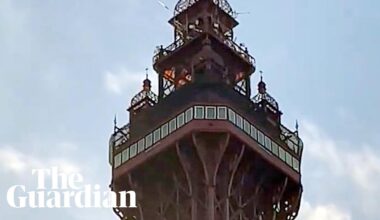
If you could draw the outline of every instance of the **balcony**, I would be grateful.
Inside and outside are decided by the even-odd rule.
[[[175,50],[184,45],[185,41],[181,38],[180,38],[165,48],[161,47],[158,47],[154,54],[153,59],[153,63],[155,63],[159,60],[169,55],[175,51]]]
[[[272,157],[277,158],[294,171],[298,173],[300,172],[300,162],[302,155],[303,144],[301,139],[285,127],[281,125],[282,134],[285,138],[281,141],[277,138],[270,137],[266,133],[241,114],[228,106],[218,105],[193,105],[193,106],[186,108],[175,116],[167,119],[165,122],[155,127],[140,138],[119,149],[115,150],[112,164],[115,169],[119,167],[126,162],[135,158],[159,144],[161,141],[186,125],[194,121],[205,121],[210,120],[215,121],[219,121],[223,123],[229,123],[238,129],[239,134],[244,135],[250,140],[256,142],[260,148]],[[114,146],[118,146],[116,142]]]
[[[216,35],[213,36],[215,36],[219,39],[227,46],[239,56],[248,63],[256,67],[256,62],[253,56],[250,55],[247,48],[243,48],[240,44],[239,46],[236,42],[227,38],[223,38]],[[165,48],[161,47],[158,47],[154,54],[153,59],[153,63],[155,63],[161,59],[168,56],[174,52],[176,50],[181,47],[185,44],[185,40],[181,38],[180,38]]]

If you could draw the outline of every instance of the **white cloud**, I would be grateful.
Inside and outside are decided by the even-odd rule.
[[[117,71],[106,71],[105,75],[104,76],[104,81],[106,89],[112,93],[120,95],[124,92],[128,91],[137,93],[142,87],[142,83],[145,78],[146,74],[143,72],[136,72],[134,73],[130,71],[125,68],[121,68]],[[156,80],[152,80],[156,75],[153,76],[153,73],[150,73],[150,78],[152,82],[153,89],[157,89],[156,84]]]
[[[345,211],[344,211],[332,204],[326,205],[322,205],[312,206],[309,202],[305,201],[303,201],[300,213],[298,218],[296,219],[303,220],[350,220],[352,219],[350,214]]]
[[[120,73],[116,74],[111,72],[106,72],[105,77],[105,85],[107,89],[108,90],[113,93],[117,94],[121,94],[126,86],[128,86],[128,84],[132,85],[132,83],[130,81],[131,77],[132,76],[126,73]]]
[[[349,142],[350,138],[344,141],[336,140],[327,134],[313,123],[305,121],[302,125],[302,137],[305,143],[304,156],[304,176],[308,176],[316,179],[308,183],[315,185],[305,186],[306,192],[308,189],[311,194],[316,195],[318,192],[324,200],[336,205],[340,204],[344,207],[348,207],[356,217],[361,215],[368,219],[376,219],[377,209],[380,205],[380,157],[375,146],[370,146],[366,144],[353,144]],[[345,201],[340,199],[345,197],[341,194],[343,193],[350,198]],[[321,202],[318,198],[316,201]],[[306,198],[310,200],[313,198]]]
[[[0,166],[7,171],[15,172],[16,173],[20,173],[24,171],[29,167],[36,167],[40,166],[39,161],[38,161],[23,154],[22,153],[10,148],[11,147],[7,147],[5,148],[1,148],[0,151]]]
[[[81,168],[74,163],[66,159],[62,158],[51,158],[51,157],[47,159],[43,158],[39,158],[19,151],[12,147],[7,146],[0,148],[0,169],[7,171],[5,172],[10,172],[17,175],[22,175],[28,172],[30,173],[34,169],[45,168],[58,167],[61,172],[70,173],[75,172],[79,172]]]
[[[312,158],[319,160],[322,164],[327,165],[334,175],[338,176],[347,177],[354,183],[363,190],[368,191],[377,191],[380,184],[380,158],[374,151],[375,147],[370,147],[363,144],[360,146],[350,146],[350,144],[345,142],[341,142],[333,139],[326,134],[315,125],[309,122],[305,122],[303,125],[303,134],[302,136],[305,143],[305,153]]]

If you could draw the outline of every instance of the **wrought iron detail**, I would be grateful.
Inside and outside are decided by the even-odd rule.
[[[158,101],[158,97],[154,92],[150,91],[144,91],[144,90],[140,92],[135,96],[134,96],[131,102],[131,106],[134,106],[140,102],[145,99],[149,99],[152,103],[151,103],[152,105],[157,103]]]
[[[180,1],[176,4],[174,14],[175,16],[179,14],[187,9],[200,0],[178,0]],[[232,8],[228,2],[227,0],[213,0],[213,3],[219,7],[225,12],[230,15],[230,16],[235,17],[235,15]]]
[[[240,55],[243,59],[249,63],[254,65],[254,67],[256,62],[255,60],[249,53],[247,47],[241,44],[239,45],[234,41],[228,38],[224,40],[224,43],[228,46],[235,52]]]
[[[279,106],[276,100],[271,96],[267,93],[262,94],[260,93],[258,94],[252,98],[252,101],[257,104],[263,101],[266,101],[267,102],[275,108],[275,110],[279,110]]]
[[[120,128],[116,128],[115,131],[116,132],[112,135],[114,144],[113,144],[115,148],[116,148],[125,143],[129,140],[130,136],[130,125],[128,124]]]

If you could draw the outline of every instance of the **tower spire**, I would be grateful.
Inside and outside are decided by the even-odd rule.
[[[117,125],[117,115],[115,112],[114,119],[114,132],[116,132],[118,128]]]
[[[260,82],[258,84],[258,92],[261,94],[266,94],[266,84],[263,80],[263,72],[262,70],[258,71],[260,72]]]
[[[145,69],[146,73],[146,78],[143,82],[143,91],[150,91],[151,89],[151,81],[149,79],[148,69],[149,70],[148,68]]]

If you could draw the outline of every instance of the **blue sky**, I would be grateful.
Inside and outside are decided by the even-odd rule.
[[[132,96],[140,90],[146,66],[151,68],[153,51],[158,44],[168,45],[172,40],[172,30],[167,22],[172,14],[160,6],[156,0],[60,1],[44,0],[0,0],[0,127],[0,173],[3,178],[0,184],[0,219],[50,219],[53,215],[57,219],[117,219],[110,210],[79,210],[75,209],[59,210],[16,210],[8,208],[5,199],[6,190],[12,185],[22,183],[33,185],[34,180],[30,175],[30,168],[58,165],[67,170],[80,170],[85,176],[87,182],[101,184],[106,189],[110,179],[110,168],[107,163],[108,139],[112,130],[114,113],[118,115],[120,125],[128,121],[126,110]],[[245,43],[257,61],[257,68],[263,70],[269,91],[277,100],[284,114],[283,121],[288,127],[293,127],[296,119],[300,120],[302,136],[305,142],[304,160],[302,165],[305,194],[299,220],[377,220],[377,209],[380,205],[380,134],[378,113],[380,109],[380,94],[378,70],[380,43],[380,2],[373,0],[356,1],[352,0],[256,1],[230,0],[231,5],[238,12],[251,12],[238,18],[240,24],[236,31],[237,41]],[[163,0],[172,10],[176,0]],[[150,70],[150,77],[155,81],[156,75]],[[253,79],[256,83],[259,77],[256,73]]]

